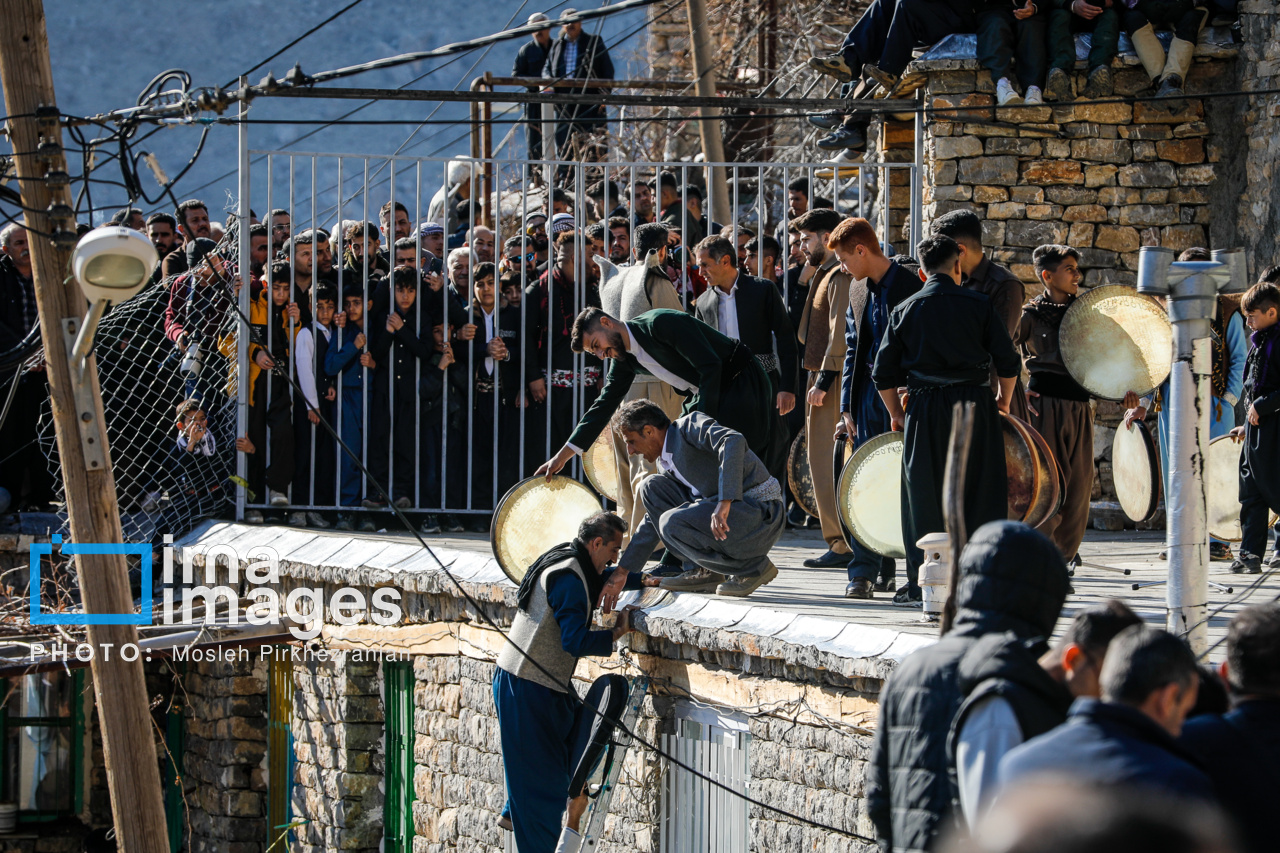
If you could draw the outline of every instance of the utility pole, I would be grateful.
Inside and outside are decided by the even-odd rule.
[[[705,0],[687,0],[687,5],[696,90],[698,97],[716,97],[716,75],[706,18]],[[725,163],[722,131],[718,108],[704,108],[699,110],[699,125],[703,154],[708,163]],[[737,218],[730,210],[729,197],[725,168],[721,166],[708,168],[708,199],[710,206],[706,212],[708,225],[714,216],[720,216],[725,224],[732,224]]]
[[[89,405],[77,405],[63,329],[79,327],[87,301],[69,273],[75,226],[41,0],[6,0],[4,25],[0,27],[0,76],[5,98],[30,247],[48,379],[72,538],[77,543],[120,543],[123,539],[116,497],[95,360],[91,354],[84,373]],[[133,625],[92,625],[87,628],[95,653],[91,664],[117,840],[125,853],[168,853],[160,777],[141,659],[128,663],[121,658],[121,648],[139,640]],[[124,555],[77,555],[78,573],[84,609],[91,614],[127,614],[134,610]],[[81,420],[95,437],[102,459],[86,457]]]

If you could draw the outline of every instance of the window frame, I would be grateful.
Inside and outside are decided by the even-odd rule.
[[[19,824],[45,823],[82,813],[84,806],[85,735],[86,731],[85,694],[86,672],[82,667],[68,671],[55,669],[71,678],[71,714],[59,717],[20,717],[12,715],[8,708],[11,689],[21,689],[14,684],[34,672],[13,678],[0,678],[0,802],[14,802],[15,794],[7,789],[10,776],[9,734],[12,729],[31,727],[54,728],[71,728],[69,755],[72,798],[70,809],[17,809],[17,820]]]

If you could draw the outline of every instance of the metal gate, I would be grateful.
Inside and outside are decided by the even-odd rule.
[[[257,275],[267,281],[275,254],[289,264],[287,304],[299,304],[298,319],[253,323],[256,346],[281,355],[292,383],[249,367],[250,335],[239,335],[238,374],[259,379],[238,383],[237,436],[257,430],[256,465],[239,453],[239,476],[249,477],[252,499],[240,488],[236,514],[268,507],[284,493],[287,511],[390,513],[371,483],[376,480],[407,511],[481,517],[492,510],[506,489],[555,453],[598,390],[604,366],[581,353],[567,358],[568,332],[564,320],[596,301],[591,279],[597,268],[587,252],[626,261],[635,226],[651,216],[670,225],[669,259],[686,308],[700,290],[686,237],[719,225],[741,250],[753,238],[757,266],[770,237],[780,243],[777,268],[758,272],[786,286],[788,186],[807,179],[809,199],[824,198],[839,211],[872,220],[886,245],[902,244],[889,223],[906,219],[914,246],[921,220],[919,163],[703,163],[540,161],[506,159],[389,157],[248,149],[245,125],[241,126],[240,222],[253,210],[267,228],[268,259]],[[240,310],[246,318],[270,318],[270,281],[239,289]],[[715,210],[701,189],[711,169],[723,170],[729,189],[729,210]],[[493,313],[488,317],[474,287],[473,273],[496,261]],[[416,292],[406,309],[397,299],[391,267],[415,266]],[[334,297],[335,315],[356,300],[365,319],[328,322],[319,294]],[[569,227],[572,263],[557,264],[558,248],[542,243]],[[371,474],[367,476],[307,410],[315,408]],[[240,230],[241,257],[252,257],[255,238],[247,227]],[[506,358],[496,360],[485,342],[498,337],[506,345]],[[394,310],[410,332],[386,326]],[[440,368],[445,342],[453,357],[452,367]],[[676,189],[662,210],[663,183]],[[294,465],[280,465],[282,454],[292,454]]]

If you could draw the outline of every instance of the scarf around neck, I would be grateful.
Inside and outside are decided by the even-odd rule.
[[[582,569],[586,580],[589,609],[594,610],[604,586],[604,580],[599,573],[595,571],[588,551],[584,543],[576,538],[570,542],[560,544],[547,551],[532,564],[521,581],[517,595],[518,608],[527,612],[541,575],[549,568],[567,559],[576,557]]]

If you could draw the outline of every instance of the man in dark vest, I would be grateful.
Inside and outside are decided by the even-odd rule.
[[[605,569],[619,556],[626,524],[613,513],[599,513],[581,522],[576,540],[555,547],[535,561],[522,580],[517,597],[517,611],[493,678],[493,695],[498,718],[508,801],[503,816],[511,820],[519,850],[549,853],[555,849],[570,788],[573,737],[579,702],[569,691],[579,657],[612,657],[615,642],[631,630],[628,614],[622,611],[613,630],[591,630],[591,617],[598,603],[610,612],[621,588],[639,589],[642,583],[639,574],[628,575],[624,584],[612,584],[609,598],[601,598],[614,570]]]
[[[872,751],[866,804],[884,852],[934,850],[941,836],[950,826],[951,790],[946,736],[963,698],[958,675],[959,663],[983,635],[1010,631],[1023,640],[1051,635],[1066,595],[1068,579],[1065,563],[1052,541],[1019,522],[999,521],[984,525],[973,534],[960,557],[960,583],[955,591],[956,617],[951,631],[937,643],[910,655],[889,678],[881,695],[880,715]]]
[[[683,412],[699,411],[744,435],[750,448],[772,472],[785,454],[785,443],[778,440],[770,412],[774,399],[769,379],[748,348],[684,312],[662,309],[644,312],[625,323],[594,307],[579,313],[572,330],[572,346],[575,352],[587,352],[610,361],[602,392],[581,419],[563,448],[536,470],[536,475],[554,476],[575,455],[590,447],[610,422],[637,376],[652,376],[667,382],[685,398]]]
[[[550,27],[545,26],[533,32],[532,38],[520,47],[513,64],[512,75],[516,77],[533,78],[541,77],[549,48],[551,44]],[[542,159],[541,104],[529,103],[525,108],[528,157],[532,160]],[[527,25],[546,24],[548,17],[539,11],[528,17]],[[537,87],[529,88],[529,92],[538,92]]]

